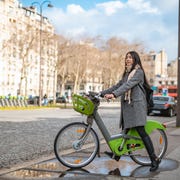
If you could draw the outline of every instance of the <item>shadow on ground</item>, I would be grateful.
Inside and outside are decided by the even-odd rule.
[[[17,170],[13,172],[2,175],[0,178],[1,180],[1,177],[13,179],[13,178],[18,179],[34,178],[38,179],[48,177],[48,178],[53,177],[51,178],[62,177],[71,177],[75,176],[77,177],[99,175],[112,175],[122,177],[136,177],[134,178],[152,177],[163,171],[170,171],[176,169],[178,166],[178,162],[174,160],[168,159],[164,159],[162,160],[158,170],[155,172],[150,172],[149,170],[149,166],[140,166],[132,161],[128,156],[123,156],[118,162],[107,157],[102,156],[101,158],[97,158],[91,163],[87,166],[82,169],[68,169],[62,165],[55,159],[53,159],[36,164],[33,165],[22,169]]]

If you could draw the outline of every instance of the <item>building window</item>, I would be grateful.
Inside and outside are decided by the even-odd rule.
[[[80,90],[84,90],[84,85],[80,85]]]

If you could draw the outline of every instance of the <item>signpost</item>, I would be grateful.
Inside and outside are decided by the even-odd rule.
[[[178,12],[179,10],[178,23],[178,73],[177,78],[178,80],[177,79],[178,83],[178,91],[177,106],[177,112],[176,123],[176,127],[180,127],[180,0],[179,1],[179,7]]]

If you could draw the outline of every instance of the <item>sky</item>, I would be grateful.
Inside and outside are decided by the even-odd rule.
[[[105,0],[52,0],[50,1],[54,8],[47,8],[47,2],[43,3],[42,7],[42,11],[43,15],[48,17],[50,21],[55,27],[56,33],[72,38],[83,35],[86,35],[92,37],[100,36],[105,39],[113,37],[123,38],[129,42],[142,42],[145,46],[147,52],[153,50],[157,52],[157,53],[163,49],[166,51],[168,58],[168,62],[177,58],[178,53],[177,49],[178,43],[178,0],[113,0],[109,1]],[[34,2],[39,2],[40,4],[45,1],[37,0],[33,1],[27,0],[19,0],[23,6],[30,6]]]

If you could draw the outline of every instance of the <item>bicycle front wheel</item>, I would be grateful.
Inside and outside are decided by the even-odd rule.
[[[155,153],[158,158],[162,159],[166,152],[167,148],[167,143],[168,145],[167,138],[167,137],[164,131],[165,130],[158,129],[154,129],[154,131],[149,135],[152,141],[154,148]],[[141,165],[151,165],[151,161],[147,152],[146,148],[145,148],[138,150],[129,152],[130,156],[132,159],[132,160]]]
[[[76,122],[67,125],[62,128],[57,135],[54,142],[54,151],[57,158],[62,164],[68,167],[73,168],[80,168],[85,166],[89,164],[95,157],[99,149],[99,140],[97,135],[95,131],[91,128],[88,133],[85,137],[86,131],[88,126],[85,124],[80,122]]]

